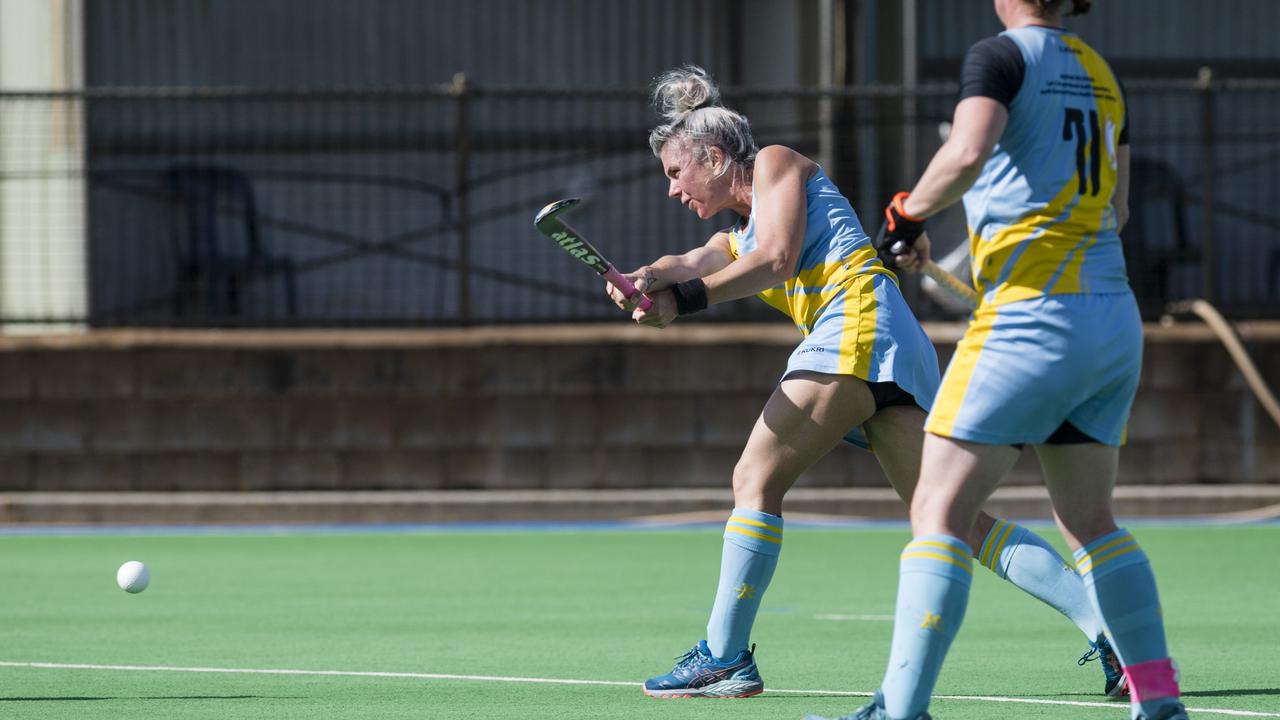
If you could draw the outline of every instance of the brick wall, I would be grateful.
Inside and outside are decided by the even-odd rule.
[[[676,327],[660,332],[635,327],[544,327],[402,332],[105,332],[83,336],[0,339],[0,490],[201,490],[725,487],[744,440],[797,339],[787,325]],[[1255,402],[1220,344],[1200,325],[1148,329],[1144,373],[1121,466],[1121,483],[1280,482],[1280,432]],[[821,461],[800,482],[810,486],[883,486],[883,476],[871,455],[845,446]],[[1280,327],[1247,323],[1240,329],[1265,377],[1280,386]],[[952,350],[958,327],[929,327],[944,362]],[[1028,451],[1015,470],[1012,483],[1038,483],[1038,471]]]

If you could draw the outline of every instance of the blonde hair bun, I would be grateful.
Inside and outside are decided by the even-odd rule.
[[[652,103],[657,113],[667,122],[676,122],[695,110],[705,107],[720,105],[720,94],[717,85],[704,69],[696,65],[689,64],[668,71],[655,78],[652,94]]]
[[[758,151],[747,119],[742,115],[720,104],[720,93],[716,84],[704,69],[695,65],[684,65],[661,74],[655,79],[652,98],[654,108],[664,121],[650,132],[649,142],[655,156],[660,158],[663,147],[669,142],[677,139],[687,144],[699,162],[712,162],[710,147],[719,148],[729,160],[718,170],[719,174],[727,172],[731,165],[751,167]]]

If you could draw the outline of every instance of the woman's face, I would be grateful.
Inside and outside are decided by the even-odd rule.
[[[660,156],[664,171],[669,180],[668,196],[680,200],[683,205],[703,219],[709,219],[730,203],[730,174],[726,173],[715,177],[717,168],[700,161],[686,144],[677,141],[667,143],[662,149]],[[712,160],[717,163],[724,163],[723,154],[714,146],[711,150]]]

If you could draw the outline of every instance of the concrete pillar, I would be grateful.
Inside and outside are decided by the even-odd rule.
[[[81,330],[88,311],[87,300],[84,116],[81,100],[8,94],[74,90],[83,88],[83,45],[82,0],[0,0],[0,320],[13,321],[0,326],[4,333]]]

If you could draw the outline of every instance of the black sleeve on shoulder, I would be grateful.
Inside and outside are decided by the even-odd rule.
[[[1125,120],[1120,132],[1118,141],[1118,145],[1128,145],[1130,141],[1129,136],[1129,121],[1130,107],[1127,96],[1127,92],[1122,82],[1117,77],[1116,81],[1119,86],[1124,104],[1125,116]]]
[[[1021,88],[1025,74],[1025,62],[1020,49],[1012,39],[1002,36],[995,36],[981,41],[972,46],[966,55],[962,67],[958,101],[975,96],[993,98],[1008,107]]]

